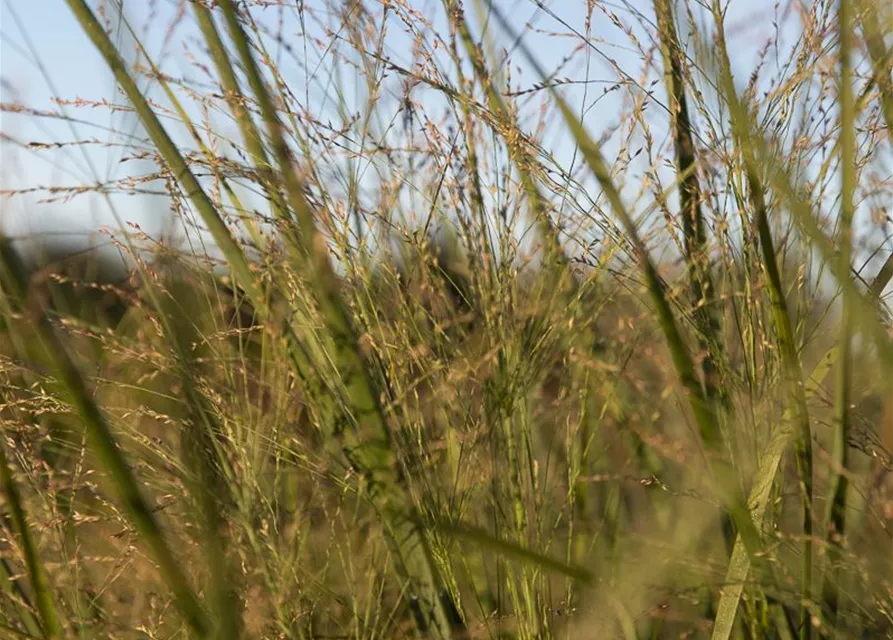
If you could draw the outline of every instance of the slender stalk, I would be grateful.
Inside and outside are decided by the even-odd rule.
[[[841,289],[849,294],[851,310],[857,312],[852,314],[878,350],[878,361],[886,375],[893,375],[893,346],[881,311],[879,295],[893,274],[886,267],[882,268],[869,285],[867,293],[856,286],[851,269],[841,270],[836,245],[828,239],[813,215],[810,204],[786,168],[777,148],[767,140],[754,127],[735,94],[731,92],[728,96],[730,109],[752,148],[754,155],[761,158],[773,158],[775,169],[766,176],[771,187],[780,194],[800,230],[818,250]],[[825,354],[825,358],[837,357],[838,345]]]
[[[857,3],[859,21],[873,68],[871,79],[863,91],[865,96],[872,86],[876,86],[880,96],[881,110],[889,139],[893,142],[893,78],[893,48],[887,49],[874,2],[868,0]],[[871,291],[875,296],[879,296],[893,277],[893,253],[887,257],[880,270]]]
[[[476,119],[471,110],[469,101],[464,100],[459,103],[462,114],[463,135],[469,172],[471,180],[473,205],[477,211],[481,237],[480,243],[481,251],[480,261],[482,268],[482,274],[476,274],[485,282],[484,293],[485,297],[494,295],[494,253],[487,224],[486,211],[481,184],[479,163],[475,131]],[[457,79],[457,84],[460,88],[465,86],[465,77],[460,56],[458,54],[455,33],[458,26],[451,22],[451,31],[450,48],[456,69]],[[489,300],[485,298],[479,305],[488,324],[490,323],[491,307]]]
[[[58,638],[64,634],[56,609],[44,567],[39,556],[38,549],[32,536],[23,504],[6,455],[6,447],[0,438],[0,488],[11,513],[11,520],[18,534],[28,573],[41,626],[41,630],[45,638]]]
[[[851,343],[850,294],[844,290],[842,300],[837,387],[835,403],[829,506],[827,521],[827,534],[829,547],[828,564],[825,571],[823,585],[823,598],[825,611],[830,623],[835,624],[838,611],[840,571],[838,566],[842,561],[842,541],[846,531],[846,497],[848,485],[848,442],[850,425],[851,383],[852,364]],[[855,171],[855,113],[852,70],[850,64],[852,44],[852,4],[850,0],[839,0],[838,18],[840,134],[841,202],[839,237],[840,272],[849,274],[852,250],[852,228],[854,209]]]

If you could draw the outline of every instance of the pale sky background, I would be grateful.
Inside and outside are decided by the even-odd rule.
[[[39,110],[58,110],[52,101],[54,95],[66,99],[103,100],[123,103],[124,97],[114,95],[115,86],[107,67],[82,31],[64,0],[0,0],[0,98],[5,103],[20,103]],[[122,150],[71,146],[35,152],[5,140],[0,147],[0,182],[4,188],[43,187],[50,185],[77,185],[122,176],[137,169],[135,163],[119,163]],[[0,229],[16,238],[34,232],[69,238],[81,243],[100,226],[114,224],[107,204],[95,194],[79,196],[68,202],[38,203],[47,193],[38,191],[1,200]],[[154,60],[168,75],[201,78],[184,53],[183,42],[191,39],[191,50],[196,51],[198,32],[190,8],[181,0],[123,0],[124,12],[136,29]],[[799,31],[798,17],[783,4],[770,0],[730,0],[727,18],[727,34],[734,48],[730,51],[736,78],[746,80],[754,66],[759,48],[772,36],[777,21],[783,34],[780,58],[785,59],[784,43],[793,41]],[[108,128],[134,132],[132,115],[111,114],[107,108],[66,107],[70,115],[84,122],[73,129],[63,121],[6,113],[0,114],[0,132],[17,142],[60,142],[96,138],[101,141],[109,140]],[[543,3],[567,25],[562,25],[530,0],[502,0],[497,3],[519,27],[532,20],[539,29],[567,33],[569,27],[583,29],[584,0],[555,0]],[[641,70],[640,53],[630,50],[629,40],[597,9],[592,37],[600,50],[612,55],[624,70],[636,77]],[[120,195],[113,198],[121,215],[155,234],[167,208],[163,200]],[[532,33],[525,40],[547,70],[554,70],[577,42]],[[599,3],[625,17],[637,11],[650,20],[653,15],[651,0],[615,1]],[[311,102],[315,114],[337,119],[330,88],[314,86]],[[394,59],[409,62],[409,40],[401,36],[399,22],[392,21],[388,38]],[[600,99],[590,113],[594,123],[618,114],[619,91]],[[570,160],[574,149],[559,127],[545,142],[558,158]],[[440,0],[407,0],[409,5],[444,25]],[[616,76],[602,59],[593,54],[589,79],[616,81]],[[302,71],[284,62],[282,68],[291,86],[303,86]],[[341,4],[332,0],[307,0],[307,6],[318,10]],[[183,8],[187,7],[168,44],[164,44],[173,17]],[[582,87],[565,93],[578,109],[583,103]],[[605,85],[591,83],[587,105],[593,104]],[[255,14],[275,26],[276,9]],[[508,46],[509,40],[495,27],[499,46]],[[475,0],[464,0],[467,13],[473,17]],[[527,86],[538,78],[529,69],[524,75]],[[578,64],[566,74],[577,80],[581,75]],[[91,6],[110,5],[109,0],[90,0]],[[522,54],[517,53],[512,62],[524,68]],[[167,100],[156,90],[151,95],[167,106]],[[86,151],[94,164],[91,171],[83,155]],[[41,71],[42,66],[52,83],[51,89]],[[663,95],[663,84],[658,84],[654,90]],[[332,63],[328,58],[318,62],[320,66]]]

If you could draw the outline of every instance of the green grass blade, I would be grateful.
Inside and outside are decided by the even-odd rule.
[[[893,48],[887,49],[884,39],[885,34],[877,10],[877,6],[872,2],[862,1],[856,3],[850,10],[855,12],[864,35],[865,42],[872,65],[872,75],[867,90],[876,85],[879,92],[881,111],[886,124],[888,137],[893,141],[893,76],[891,72],[893,68]]]
[[[238,81],[221,37],[214,22],[213,15],[209,9],[197,1],[193,6],[198,23],[221,81],[227,102],[236,120],[248,151],[254,161],[256,170],[263,175],[269,176],[262,183],[277,217],[281,219],[285,214],[285,206],[278,188],[270,177],[272,166],[265,151],[261,135],[244,103],[245,97],[239,87]]]
[[[880,95],[880,104],[889,139],[893,142],[893,78],[893,47],[887,49],[876,6],[873,2],[863,1],[856,4],[857,13],[873,68],[872,77],[862,93],[866,96],[873,86],[876,86]],[[879,272],[872,290],[873,295],[879,296],[893,277],[893,253],[886,260]]]
[[[772,435],[761,457],[761,461],[756,473],[749,497],[748,503],[755,522],[762,522],[782,458],[796,433],[792,426],[792,414],[789,408],[785,413],[782,424]],[[743,543],[740,538],[736,541],[725,579],[723,591],[718,603],[712,635],[713,640],[728,640],[733,632],[735,619],[751,565]],[[821,386],[822,382],[836,361],[838,352],[835,348],[823,357],[815,367],[805,385],[805,392],[808,400]]]
[[[31,533],[24,507],[6,455],[6,445],[0,441],[0,486],[11,514],[12,522],[18,534],[32,588],[36,608],[40,619],[42,633],[45,638],[57,638],[62,636],[63,631],[39,553]]]
[[[570,565],[554,558],[538,553],[515,542],[498,538],[494,536],[485,529],[464,523],[457,523],[446,521],[438,521],[435,525],[437,529],[449,535],[468,540],[477,544],[482,548],[490,549],[497,553],[523,561],[542,568],[548,571],[560,574],[586,585],[593,585],[594,579],[592,573],[584,568]]]
[[[9,592],[9,598],[13,599],[16,612],[27,632],[22,633],[23,637],[32,637],[37,638],[42,636],[42,631],[39,620],[34,613],[34,607],[10,564],[6,558],[0,558],[0,581],[3,585],[4,590]]]
[[[742,594],[750,571],[751,562],[743,543],[739,537],[734,547],[715,616],[712,636],[713,640],[727,640],[731,637]],[[794,430],[787,426],[782,426],[775,431],[763,454],[762,461],[756,473],[749,501],[752,516],[756,522],[762,522],[775,478],[781,461],[794,435]]]

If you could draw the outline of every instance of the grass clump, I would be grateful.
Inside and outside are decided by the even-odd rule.
[[[517,5],[444,1],[435,11],[400,2],[305,3],[266,10],[266,3],[192,2],[183,16],[196,31],[186,45],[203,80],[170,77],[148,54],[137,30],[120,18],[141,59],[132,65],[94,4],[67,0],[69,10],[111,71],[142,132],[128,142],[154,169],[126,184],[160,183],[181,242],[161,241],[133,225],[112,234],[130,278],[98,278],[96,263],[27,265],[6,239],[2,246],[2,334],[0,338],[3,591],[0,597],[0,628],[23,637],[516,638],[743,638],[884,637],[893,635],[889,479],[893,441],[893,344],[884,293],[893,271],[889,242],[891,116],[889,17],[872,3],[854,0],[799,6],[796,39],[770,36],[747,83],[736,77],[734,41],[725,6],[658,0],[646,11],[586,3],[579,26],[541,2],[529,4],[575,45],[554,69],[527,42],[535,28],[512,18]],[[593,35],[594,24],[607,18],[635,53],[636,70],[615,62]],[[591,60],[601,55],[615,77],[599,99],[589,94]],[[588,108],[613,91],[623,98],[602,132]],[[314,91],[333,101],[336,118],[315,110]],[[89,185],[115,211],[111,184]],[[300,27],[299,48],[282,31],[288,19]],[[396,28],[412,59],[393,55]],[[42,111],[10,103],[5,109],[44,118]],[[332,69],[322,85],[313,55]],[[566,135],[567,159],[548,143]],[[289,79],[293,62],[303,71],[304,87]],[[518,81],[521,65],[535,76],[531,85]]]

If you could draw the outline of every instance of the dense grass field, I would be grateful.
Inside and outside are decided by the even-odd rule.
[[[125,144],[152,172],[114,183],[83,184],[96,199],[160,184],[174,236],[161,239],[123,220],[109,239],[128,265],[94,254],[27,254],[10,238],[0,238],[0,638],[702,638],[893,638],[893,325],[885,294],[893,272],[893,12],[889,3],[855,0],[777,3],[774,11],[796,26],[793,39],[767,32],[747,77],[740,77],[739,42],[721,1],[578,2],[582,23],[569,24],[557,2],[365,0],[273,3],[194,0],[177,4],[195,32],[187,47],[196,77],[168,76],[140,47],[141,30],[112,10],[123,3],[53,0],[74,16],[115,77],[119,92],[100,108],[126,104],[140,131]],[[308,88],[288,77],[286,60],[307,62],[309,49],[329,64],[314,67],[341,120],[315,113]],[[608,24],[638,65],[613,65],[612,83],[589,89],[589,62],[615,50],[592,33]],[[574,43],[560,65],[527,43],[533,32]],[[596,117],[599,96],[617,92],[620,110]],[[48,117],[27,105],[4,103],[3,110]],[[287,19],[302,27],[296,35],[268,26]],[[121,33],[136,43],[138,63],[125,54]],[[8,211],[27,189],[4,190]],[[559,134],[568,140],[561,155],[549,146]],[[77,125],[76,111],[61,108],[56,115]],[[511,18],[537,10],[537,25]],[[79,195],[57,188],[47,199]]]

